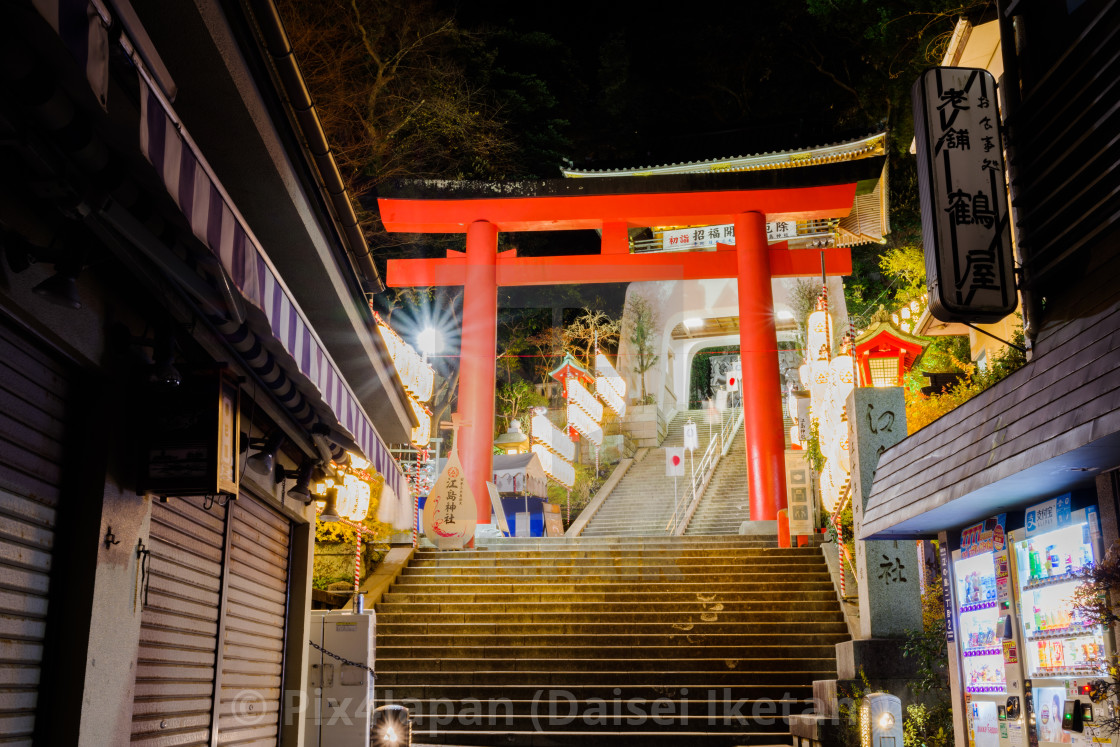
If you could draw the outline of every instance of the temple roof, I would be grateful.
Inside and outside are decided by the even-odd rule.
[[[631,176],[644,176],[695,173],[717,173],[770,170],[832,163],[886,155],[886,132],[844,142],[801,149],[779,151],[743,156],[727,157],[708,160],[631,168],[596,170],[562,169],[562,174],[567,178],[585,178]]]

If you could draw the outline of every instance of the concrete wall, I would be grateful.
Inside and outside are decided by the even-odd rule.
[[[691,364],[696,352],[704,348],[739,344],[739,334],[672,340],[672,330],[687,318],[737,317],[739,313],[737,279],[727,279],[636,282],[629,285],[626,295],[627,302],[638,296],[649,299],[658,315],[654,347],[660,358],[656,366],[645,374],[646,391],[657,396],[657,403],[664,409],[684,409],[688,407]],[[633,319],[624,314],[617,369],[627,382],[630,401],[640,398],[641,379],[633,370],[636,364],[634,348],[630,340],[633,330]],[[775,312],[779,325],[789,327],[795,321],[782,319],[785,312],[791,313],[790,300],[792,290],[799,278],[777,278],[772,281]],[[832,314],[836,329],[846,331],[848,327],[847,310],[843,303],[833,303]],[[828,286],[830,298],[843,299],[842,278],[829,278]],[[779,339],[792,339],[793,331],[779,331]],[[819,278],[806,278],[818,283]]]

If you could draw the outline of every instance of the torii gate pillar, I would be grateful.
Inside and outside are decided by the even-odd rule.
[[[492,478],[493,448],[492,440],[495,405],[497,310],[497,249],[498,227],[488,221],[476,221],[467,226],[460,367],[458,395],[459,410],[467,424],[459,429],[456,447],[470,488],[473,493],[477,508],[477,523],[490,524],[491,508],[486,483]]]
[[[739,327],[744,407],[749,400],[751,416],[744,419],[750,520],[777,520],[779,510],[786,507],[785,469],[778,352],[769,252],[764,215],[758,212],[736,214],[735,227],[738,279]]]

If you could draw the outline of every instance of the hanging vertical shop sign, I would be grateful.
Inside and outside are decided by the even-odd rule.
[[[931,315],[945,322],[995,322],[1013,312],[1017,305],[1009,215],[995,80],[987,70],[968,68],[934,68],[922,73],[912,89],[924,247]]]
[[[199,495],[223,493],[236,496],[238,483],[239,421],[239,386],[233,374],[221,370],[206,374],[187,376],[177,388],[149,387],[144,391],[142,411],[138,414],[145,435],[140,452],[139,488],[160,495]]]

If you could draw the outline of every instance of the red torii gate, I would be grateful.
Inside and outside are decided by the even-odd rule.
[[[813,276],[821,272],[821,252],[768,245],[765,221],[841,218],[850,213],[854,198],[873,189],[883,169],[883,157],[829,164],[767,171],[494,183],[430,181],[405,181],[382,190],[377,202],[386,231],[409,233],[466,233],[466,252],[449,251],[446,259],[401,259],[388,261],[387,284],[392,287],[464,285],[459,394],[459,408],[470,425],[459,428],[459,453],[478,506],[478,523],[489,523],[490,507],[485,482],[492,472],[492,458],[498,285],[510,286],[738,277],[743,394],[751,397],[750,415],[744,421],[751,520],[773,520],[786,503],[784,473],[784,433],[771,278]],[[736,246],[717,246],[718,251],[630,254],[627,229],[631,226],[712,225],[734,223]],[[529,257],[497,252],[498,231],[598,229],[603,233],[601,255]],[[849,249],[823,250],[827,275],[851,274]]]

